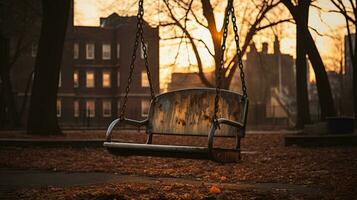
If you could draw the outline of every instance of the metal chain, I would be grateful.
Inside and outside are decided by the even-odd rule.
[[[240,75],[242,86],[242,90],[244,99],[247,98],[247,89],[245,81],[245,76],[243,68],[242,53],[242,52],[239,45],[239,40],[238,29],[236,23],[236,18],[234,12],[235,14],[234,8],[235,7],[231,6],[232,17],[232,21],[234,33],[235,43],[236,41],[236,46],[238,61],[238,66],[240,71]]]
[[[128,99],[128,95],[129,93],[132,80],[132,76],[133,74],[136,57],[137,49],[139,43],[140,31],[141,24],[140,24],[142,17],[143,12],[142,9],[143,0],[139,0],[139,7],[137,17],[137,30],[135,39],[134,48],[132,53],[132,57],[130,65],[130,69],[127,84],[125,94],[122,105],[121,110],[119,117],[120,120],[124,119],[125,115],[127,99]]]
[[[223,38],[221,48],[220,61],[220,65],[216,74],[216,88],[215,103],[213,119],[212,119],[215,126],[218,127],[218,117],[217,115],[219,107],[219,101],[221,86],[221,81],[222,71],[224,64],[224,52],[226,48],[226,41],[228,33],[229,17],[231,10],[229,9],[231,6],[231,0],[229,0],[227,10],[226,8],[226,13],[224,27]]]
[[[143,4],[143,0],[139,0],[139,10],[141,10],[141,16],[142,17],[138,18],[139,22],[139,30],[141,38],[141,46],[143,51],[144,61],[147,73],[147,76],[149,84],[151,96],[151,99],[154,99],[155,95],[155,93],[152,85],[151,74],[148,61],[147,48],[145,44],[145,42],[143,34],[143,19],[144,13]]]
[[[247,90],[245,82],[245,75],[243,70],[242,53],[239,44],[239,40],[238,29],[236,24],[236,20],[235,13],[233,5],[233,0],[229,0],[228,5],[226,11],[226,15],[225,19],[223,36],[221,48],[220,62],[220,66],[219,67],[218,72],[216,75],[216,88],[215,105],[214,109],[213,122],[216,127],[219,127],[218,122],[218,118],[217,114],[219,109],[219,99],[221,91],[221,82],[222,70],[224,66],[224,52],[226,48],[226,41],[228,32],[229,18],[230,14],[232,14],[232,21],[234,33],[234,37],[236,44],[237,53],[238,59],[238,66],[240,70],[240,76],[242,84],[242,88],[243,96],[244,99],[247,98]]]

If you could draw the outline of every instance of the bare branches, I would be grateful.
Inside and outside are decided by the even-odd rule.
[[[159,23],[159,26],[163,27],[170,26],[174,26],[177,24],[173,22],[168,22],[166,23]]]
[[[207,25],[200,21],[194,11],[191,9],[190,11],[196,22],[203,27],[207,29],[209,28],[208,25]]]
[[[311,29],[313,31],[318,35],[322,37],[325,36],[323,34],[319,32],[316,28],[309,26],[308,25],[309,29]]]
[[[256,4],[256,8],[259,9],[255,19],[253,23],[250,26],[245,37],[245,39],[242,48],[242,55],[244,55],[250,43],[254,36],[257,32],[267,28],[270,27],[274,26],[278,24],[290,21],[290,19],[285,19],[274,22],[272,22],[266,25],[261,25],[261,24],[266,17],[267,13],[277,6],[282,2],[280,1],[268,0],[264,0],[264,2],[261,6]],[[230,61],[228,66],[231,66],[227,79],[228,82],[230,83],[233,76],[237,67],[235,63],[237,59],[237,54],[235,54],[235,55]]]
[[[212,85],[208,80],[204,73],[203,62],[207,58],[203,59],[203,55],[200,49],[205,49],[213,59],[214,63],[214,67],[216,71],[219,69],[220,56],[221,52],[222,32],[223,26],[221,27],[217,19],[221,19],[217,14],[215,8],[223,9],[222,2],[216,1],[203,0],[194,2],[191,0],[164,0],[165,8],[167,15],[166,21],[161,23],[160,26],[168,28],[169,31],[179,30],[182,34],[176,34],[170,37],[164,38],[165,41],[170,39],[180,41],[179,45],[183,46],[186,42],[186,48],[189,46],[195,56],[197,63],[198,74],[202,82],[208,87],[212,87]],[[240,12],[238,18],[240,22],[239,35],[244,36],[242,50],[243,56],[246,51],[255,34],[258,32],[282,23],[291,22],[293,19],[283,19],[275,17],[269,20],[268,16],[268,12],[277,7],[281,2],[281,0],[262,0],[258,2],[256,1],[247,1],[244,7],[244,5],[240,3],[240,8],[236,10]],[[234,54],[227,54],[228,58],[224,62],[225,66],[221,73],[224,75],[222,82],[225,88],[228,88],[237,67],[237,56],[235,51]],[[191,28],[193,23],[208,30],[210,34],[208,38],[200,36],[193,30],[188,30],[189,26]],[[232,38],[228,38],[227,43],[227,47],[234,47]],[[226,16],[223,16],[222,23],[224,18]],[[198,12],[200,8],[202,11]]]
[[[339,13],[343,15],[345,19],[347,32],[348,36],[347,38],[348,40],[348,46],[350,50],[349,52],[352,59],[351,60],[353,66],[355,71],[357,68],[357,58],[356,54],[357,44],[357,40],[354,41],[355,48],[353,51],[352,37],[351,32],[350,22],[354,25],[355,32],[357,32],[357,27],[356,23],[357,15],[356,4],[351,0],[349,0],[349,7],[346,2],[341,0],[331,0],[331,1],[334,5],[336,7],[337,11],[334,10],[330,12],[335,12]],[[354,85],[354,87],[357,87],[357,85]],[[357,77],[354,77],[354,79],[357,78]],[[357,108],[356,104],[355,107]]]
[[[272,22],[266,25],[260,26],[256,28],[256,31],[260,31],[265,29],[268,28],[275,26],[279,24],[287,22],[292,23],[294,23],[292,19],[291,18],[289,19],[285,19],[274,22]]]
[[[170,18],[173,20],[177,27],[179,27],[181,30],[189,40],[197,61],[197,65],[199,70],[198,74],[201,80],[204,84],[208,86],[212,86],[212,85],[205,76],[203,72],[203,67],[201,58],[196,44],[195,43],[193,38],[189,32],[186,27],[186,25],[181,24],[181,23],[176,17],[173,13],[172,9],[169,4],[167,0],[164,1],[164,2],[167,9],[169,13]],[[186,18],[184,21],[186,22]],[[186,13],[188,13],[187,11]],[[187,15],[186,16],[187,18]]]
[[[356,15],[357,17],[356,5],[354,5],[353,1],[350,0],[350,4],[351,10],[348,10],[345,4],[342,0],[331,0],[332,4],[333,3],[337,10],[332,10],[329,12],[334,12],[342,14],[348,21],[354,24],[356,24]],[[354,14],[352,15],[354,16],[350,16],[350,13]]]
[[[214,53],[212,53],[210,49],[206,43],[201,39],[194,39],[194,40],[199,42],[203,44],[208,52],[209,52],[209,53],[213,58],[215,56]]]

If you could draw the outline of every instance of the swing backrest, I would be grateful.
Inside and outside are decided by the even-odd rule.
[[[151,103],[148,119],[149,119],[149,128],[152,133],[157,134],[199,135],[207,135],[212,125],[212,117],[214,109],[214,104],[216,91],[215,88],[193,88],[191,89],[186,89],[173,91],[161,94],[155,97]],[[238,128],[222,124],[220,129],[216,131],[216,135],[221,136],[234,136],[238,134],[243,137],[244,135],[246,122],[248,103],[248,99],[242,97],[242,95],[238,93],[226,90],[221,90],[219,106],[218,118],[225,118],[240,123],[244,126],[238,130]]]

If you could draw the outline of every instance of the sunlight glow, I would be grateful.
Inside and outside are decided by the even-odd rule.
[[[315,3],[324,9],[320,11],[311,6],[310,13],[309,24],[313,29],[318,30],[319,34],[312,30],[310,30],[316,42],[316,44],[325,62],[327,70],[337,70],[336,66],[332,61],[336,53],[336,48],[334,48],[334,40],[327,36],[333,30],[339,29],[339,36],[343,36],[346,30],[339,28],[344,25],[344,20],[342,16],[338,14],[325,12],[332,9],[332,4],[323,0],[320,0]],[[97,0],[75,0],[75,25],[98,26],[100,17],[106,16],[113,12],[117,12],[120,15],[135,15],[137,10],[136,3],[123,1],[103,0],[99,4]],[[197,63],[190,45],[188,49],[183,43],[178,47],[180,40],[175,41],[160,41],[160,55],[166,54],[160,57],[160,77],[161,87],[169,81],[172,72],[180,72],[197,71],[196,65]],[[296,44],[295,37],[295,24],[288,23],[283,26],[280,31],[283,35],[280,37],[281,45],[281,52],[293,55],[295,58],[295,48]],[[205,28],[190,24],[193,36],[201,39],[208,47],[213,52],[213,45],[209,33]],[[259,49],[262,42],[268,42],[270,52],[273,48],[273,37],[271,29],[267,30],[257,34],[253,39]],[[198,48],[204,65],[205,71],[212,71],[213,59],[205,47],[203,43],[199,43]],[[218,31],[223,26],[224,9],[215,9],[215,15]],[[152,24],[157,24],[160,19],[161,15],[155,14],[155,10],[153,14],[145,14],[145,20]],[[144,6],[151,5],[160,6],[160,2],[155,1],[153,2],[145,3]],[[160,30],[160,37],[166,36],[167,32]],[[241,15],[241,10],[236,9],[237,15]],[[313,74],[311,72],[310,80],[314,79]],[[176,55],[178,49],[180,54]],[[177,62],[174,61],[177,55]]]

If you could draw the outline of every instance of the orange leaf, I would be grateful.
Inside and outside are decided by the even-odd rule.
[[[217,186],[213,185],[209,190],[210,193],[215,194],[221,193],[220,187],[219,189]]]

